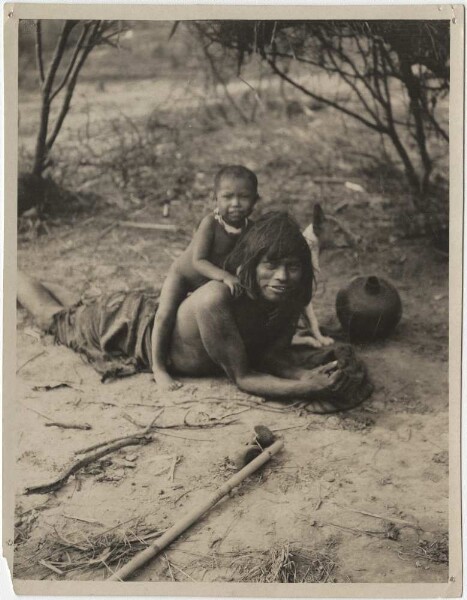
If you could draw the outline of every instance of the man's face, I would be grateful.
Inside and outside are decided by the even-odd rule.
[[[270,302],[279,303],[289,299],[292,293],[296,290],[302,279],[302,265],[299,259],[295,257],[287,257],[279,259],[272,259],[265,256],[260,261],[257,266],[256,273],[257,284],[262,298]]]
[[[235,227],[240,227],[244,222],[245,218],[249,216],[252,211],[257,198],[257,193],[254,186],[248,179],[236,177],[225,176],[219,181],[216,192],[216,200],[219,213],[226,222]]]

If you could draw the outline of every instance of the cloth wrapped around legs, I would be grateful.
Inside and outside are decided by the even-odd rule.
[[[116,378],[128,376],[138,372],[151,370],[151,332],[155,314],[157,310],[159,292],[152,291],[117,292],[100,296],[87,301],[82,301],[56,314],[51,332],[55,337],[55,342],[67,346],[82,355],[101,376],[103,382]]]

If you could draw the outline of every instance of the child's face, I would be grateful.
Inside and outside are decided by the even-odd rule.
[[[257,199],[257,193],[253,184],[247,178],[225,176],[219,181],[216,192],[216,200],[219,213],[226,222],[234,227],[238,227],[242,225],[245,218],[251,214]]]

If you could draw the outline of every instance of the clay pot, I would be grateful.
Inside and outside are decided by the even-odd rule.
[[[368,277],[358,277],[351,281],[349,285],[338,292],[336,299],[336,312],[343,329],[348,335],[351,341],[370,341],[387,337],[394,329],[400,320],[402,313],[402,306],[399,294],[394,286],[385,280],[374,276]]]

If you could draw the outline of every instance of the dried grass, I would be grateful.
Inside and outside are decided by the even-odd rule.
[[[84,571],[104,568],[108,572],[119,567],[130,558],[140,551],[144,549],[157,537],[164,532],[155,530],[136,522],[133,527],[118,530],[114,528],[101,533],[86,535],[84,532],[72,539],[55,529],[45,542],[39,545],[37,550],[32,556],[29,554],[15,564],[15,577],[26,578],[29,574],[45,567],[48,574],[52,571],[62,574],[78,571]]]
[[[449,549],[448,534],[442,534],[441,536],[433,541],[421,540],[420,541],[414,550],[414,555],[419,558],[427,560],[431,562],[443,564],[448,564],[449,560]]]
[[[250,556],[247,560],[243,559],[236,567],[240,575],[240,581],[271,583],[319,583],[334,582],[338,566],[334,559],[337,542],[332,537],[322,550],[310,549],[295,549],[292,544],[288,542],[282,545],[274,547],[263,553],[258,557]]]
[[[412,547],[405,551],[399,551],[399,557],[405,556],[425,560],[433,563],[444,564],[449,564],[449,539],[447,533],[442,533],[431,541],[424,539],[419,540],[416,546]]]

